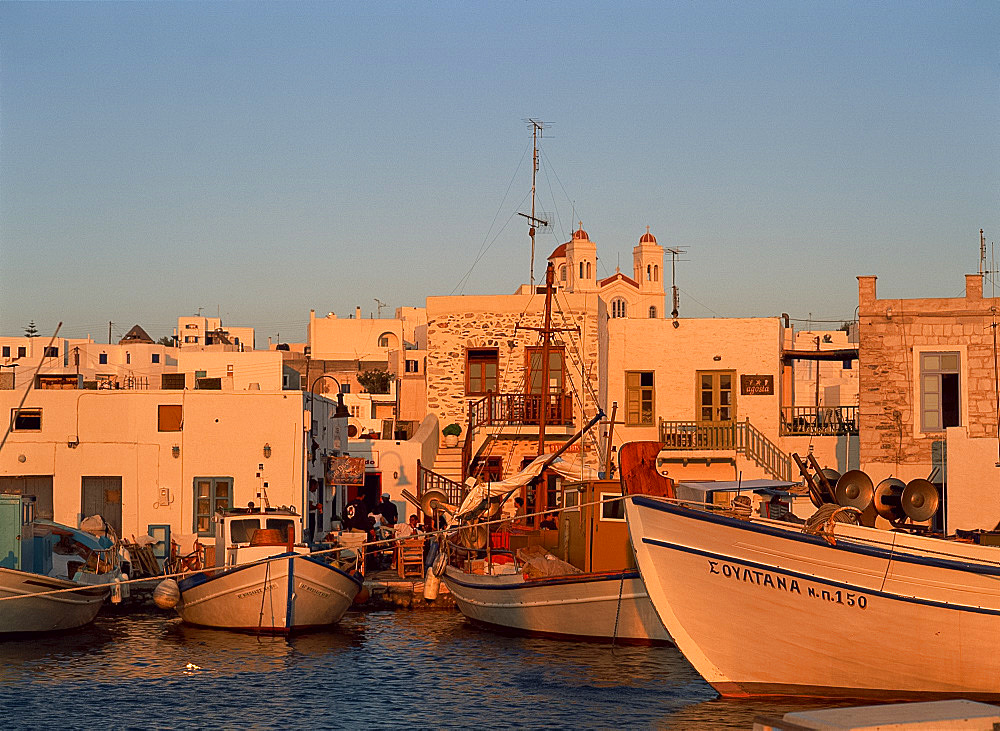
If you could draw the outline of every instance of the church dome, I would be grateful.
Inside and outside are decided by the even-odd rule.
[[[589,237],[586,231],[582,229],[582,222],[580,222],[577,230],[573,232],[573,240],[584,240],[589,241]]]
[[[647,243],[656,244],[657,242],[656,237],[649,232],[649,226],[646,227],[646,232],[639,240],[639,244]]]

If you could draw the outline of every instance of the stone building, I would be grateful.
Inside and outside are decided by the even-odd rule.
[[[859,276],[859,393],[861,466],[876,482],[891,475],[906,481],[923,477],[942,487],[947,504],[947,528],[994,528],[1000,520],[1000,469],[998,465],[996,349],[995,332],[998,298],[983,298],[983,275],[966,275],[965,297],[940,298],[880,299],[876,293],[876,276]]]

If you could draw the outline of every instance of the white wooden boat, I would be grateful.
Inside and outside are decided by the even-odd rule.
[[[0,495],[0,573],[0,633],[30,633],[56,631],[78,628],[93,621],[121,574],[114,547],[102,545],[94,536],[69,526],[33,519],[33,498],[16,495]]]
[[[626,499],[627,520],[639,568],[654,606],[678,648],[705,679],[723,696],[792,695],[827,697],[906,699],[926,697],[995,700],[1000,697],[1000,552],[997,548],[833,522],[819,535],[804,533],[801,526],[754,517],[744,518],[715,514],[661,498],[636,495]],[[622,452],[624,480],[628,475],[624,445]]]
[[[216,516],[215,568],[196,572],[184,577],[178,582],[179,600],[174,608],[185,622],[200,626],[236,630],[282,633],[331,625],[339,621],[355,599],[363,584],[361,576],[343,571],[318,557],[310,555],[310,549],[301,542],[301,516],[288,509],[249,509],[232,511]]]
[[[474,622],[536,636],[643,644],[668,643],[670,638],[657,616],[634,563],[620,503],[597,504],[601,497],[621,494],[619,482],[595,479],[563,483],[563,504],[567,504],[567,492],[580,508],[562,511],[557,531],[512,531],[503,538],[512,551],[495,551],[482,559],[448,566],[441,577],[462,613]],[[568,468],[559,460],[549,467],[579,474],[580,466]],[[534,557],[524,561],[524,551],[534,547]],[[503,482],[504,488],[517,483],[519,477]],[[530,465],[525,474],[530,477],[534,471]]]
[[[475,575],[449,565],[442,576],[463,615],[477,623],[542,637],[606,641],[612,639],[627,643],[649,643],[670,641],[656,614],[637,571],[583,573],[532,579],[526,579],[521,571],[491,575]]]

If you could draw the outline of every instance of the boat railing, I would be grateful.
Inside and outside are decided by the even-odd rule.
[[[813,406],[781,407],[781,434],[789,436],[805,435],[812,436],[838,436],[858,434],[858,406],[819,407]]]

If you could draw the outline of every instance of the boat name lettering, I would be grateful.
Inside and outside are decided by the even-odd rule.
[[[236,598],[240,599],[262,593],[266,588],[273,588],[274,584],[270,582],[264,586],[260,587],[244,592],[236,594]]]
[[[769,572],[753,569],[718,561],[708,560],[710,573],[744,582],[779,590],[797,593],[803,596],[803,592],[797,579],[774,575]],[[868,600],[865,595],[847,591],[820,589],[806,585],[806,596],[844,605],[863,609],[867,608]]]
[[[299,583],[299,588],[311,593],[322,598],[326,598],[330,596],[330,594],[319,590],[314,587],[307,585],[304,583]]]
[[[802,594],[798,581],[782,576],[775,576],[765,571],[749,569],[735,565],[709,560],[709,567],[710,573],[717,574],[730,578],[774,589]]]

